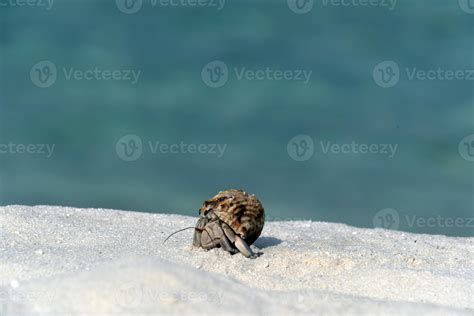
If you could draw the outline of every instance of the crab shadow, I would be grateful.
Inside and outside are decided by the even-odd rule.
[[[260,249],[262,249],[278,245],[283,241],[279,239],[272,237],[259,237],[254,243],[254,245]]]

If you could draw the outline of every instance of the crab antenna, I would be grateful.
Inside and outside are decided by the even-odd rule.
[[[185,228],[184,228],[174,232],[167,237],[163,242],[163,244],[172,236],[176,234],[177,233],[181,232],[188,229],[193,229],[202,231],[201,229],[194,227],[187,227]]]

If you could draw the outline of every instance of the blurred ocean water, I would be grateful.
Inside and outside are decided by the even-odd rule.
[[[47,1],[23,5],[21,0],[0,0],[0,204],[43,204],[110,208],[195,215],[203,200],[226,188],[241,188],[256,194],[263,201],[269,219],[341,222],[362,227],[382,227],[415,232],[474,237],[474,1],[360,1],[232,1],[157,1],[153,0]]]

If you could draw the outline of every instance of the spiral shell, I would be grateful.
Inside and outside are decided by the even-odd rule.
[[[218,216],[220,220],[224,222],[232,228],[236,234],[237,234],[250,245],[260,236],[264,225],[265,217],[264,209],[261,203],[255,195],[251,195],[241,190],[232,189],[230,190],[222,191],[210,199],[204,202],[203,206],[200,209],[200,214],[205,215],[208,211],[212,211]]]

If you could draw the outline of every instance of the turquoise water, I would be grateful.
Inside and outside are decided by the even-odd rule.
[[[474,133],[474,39],[474,16],[467,1],[397,1],[394,6],[338,6],[336,2],[313,1],[312,9],[303,3],[234,1],[214,6],[173,6],[151,0],[133,1],[70,1],[53,1],[51,8],[7,5],[0,7],[1,69],[0,204],[44,204],[110,208],[195,215],[203,200],[226,188],[242,188],[257,195],[263,202],[269,219],[332,221],[363,227],[382,226],[406,231],[457,236],[474,236],[474,162],[474,144],[468,136]]]

